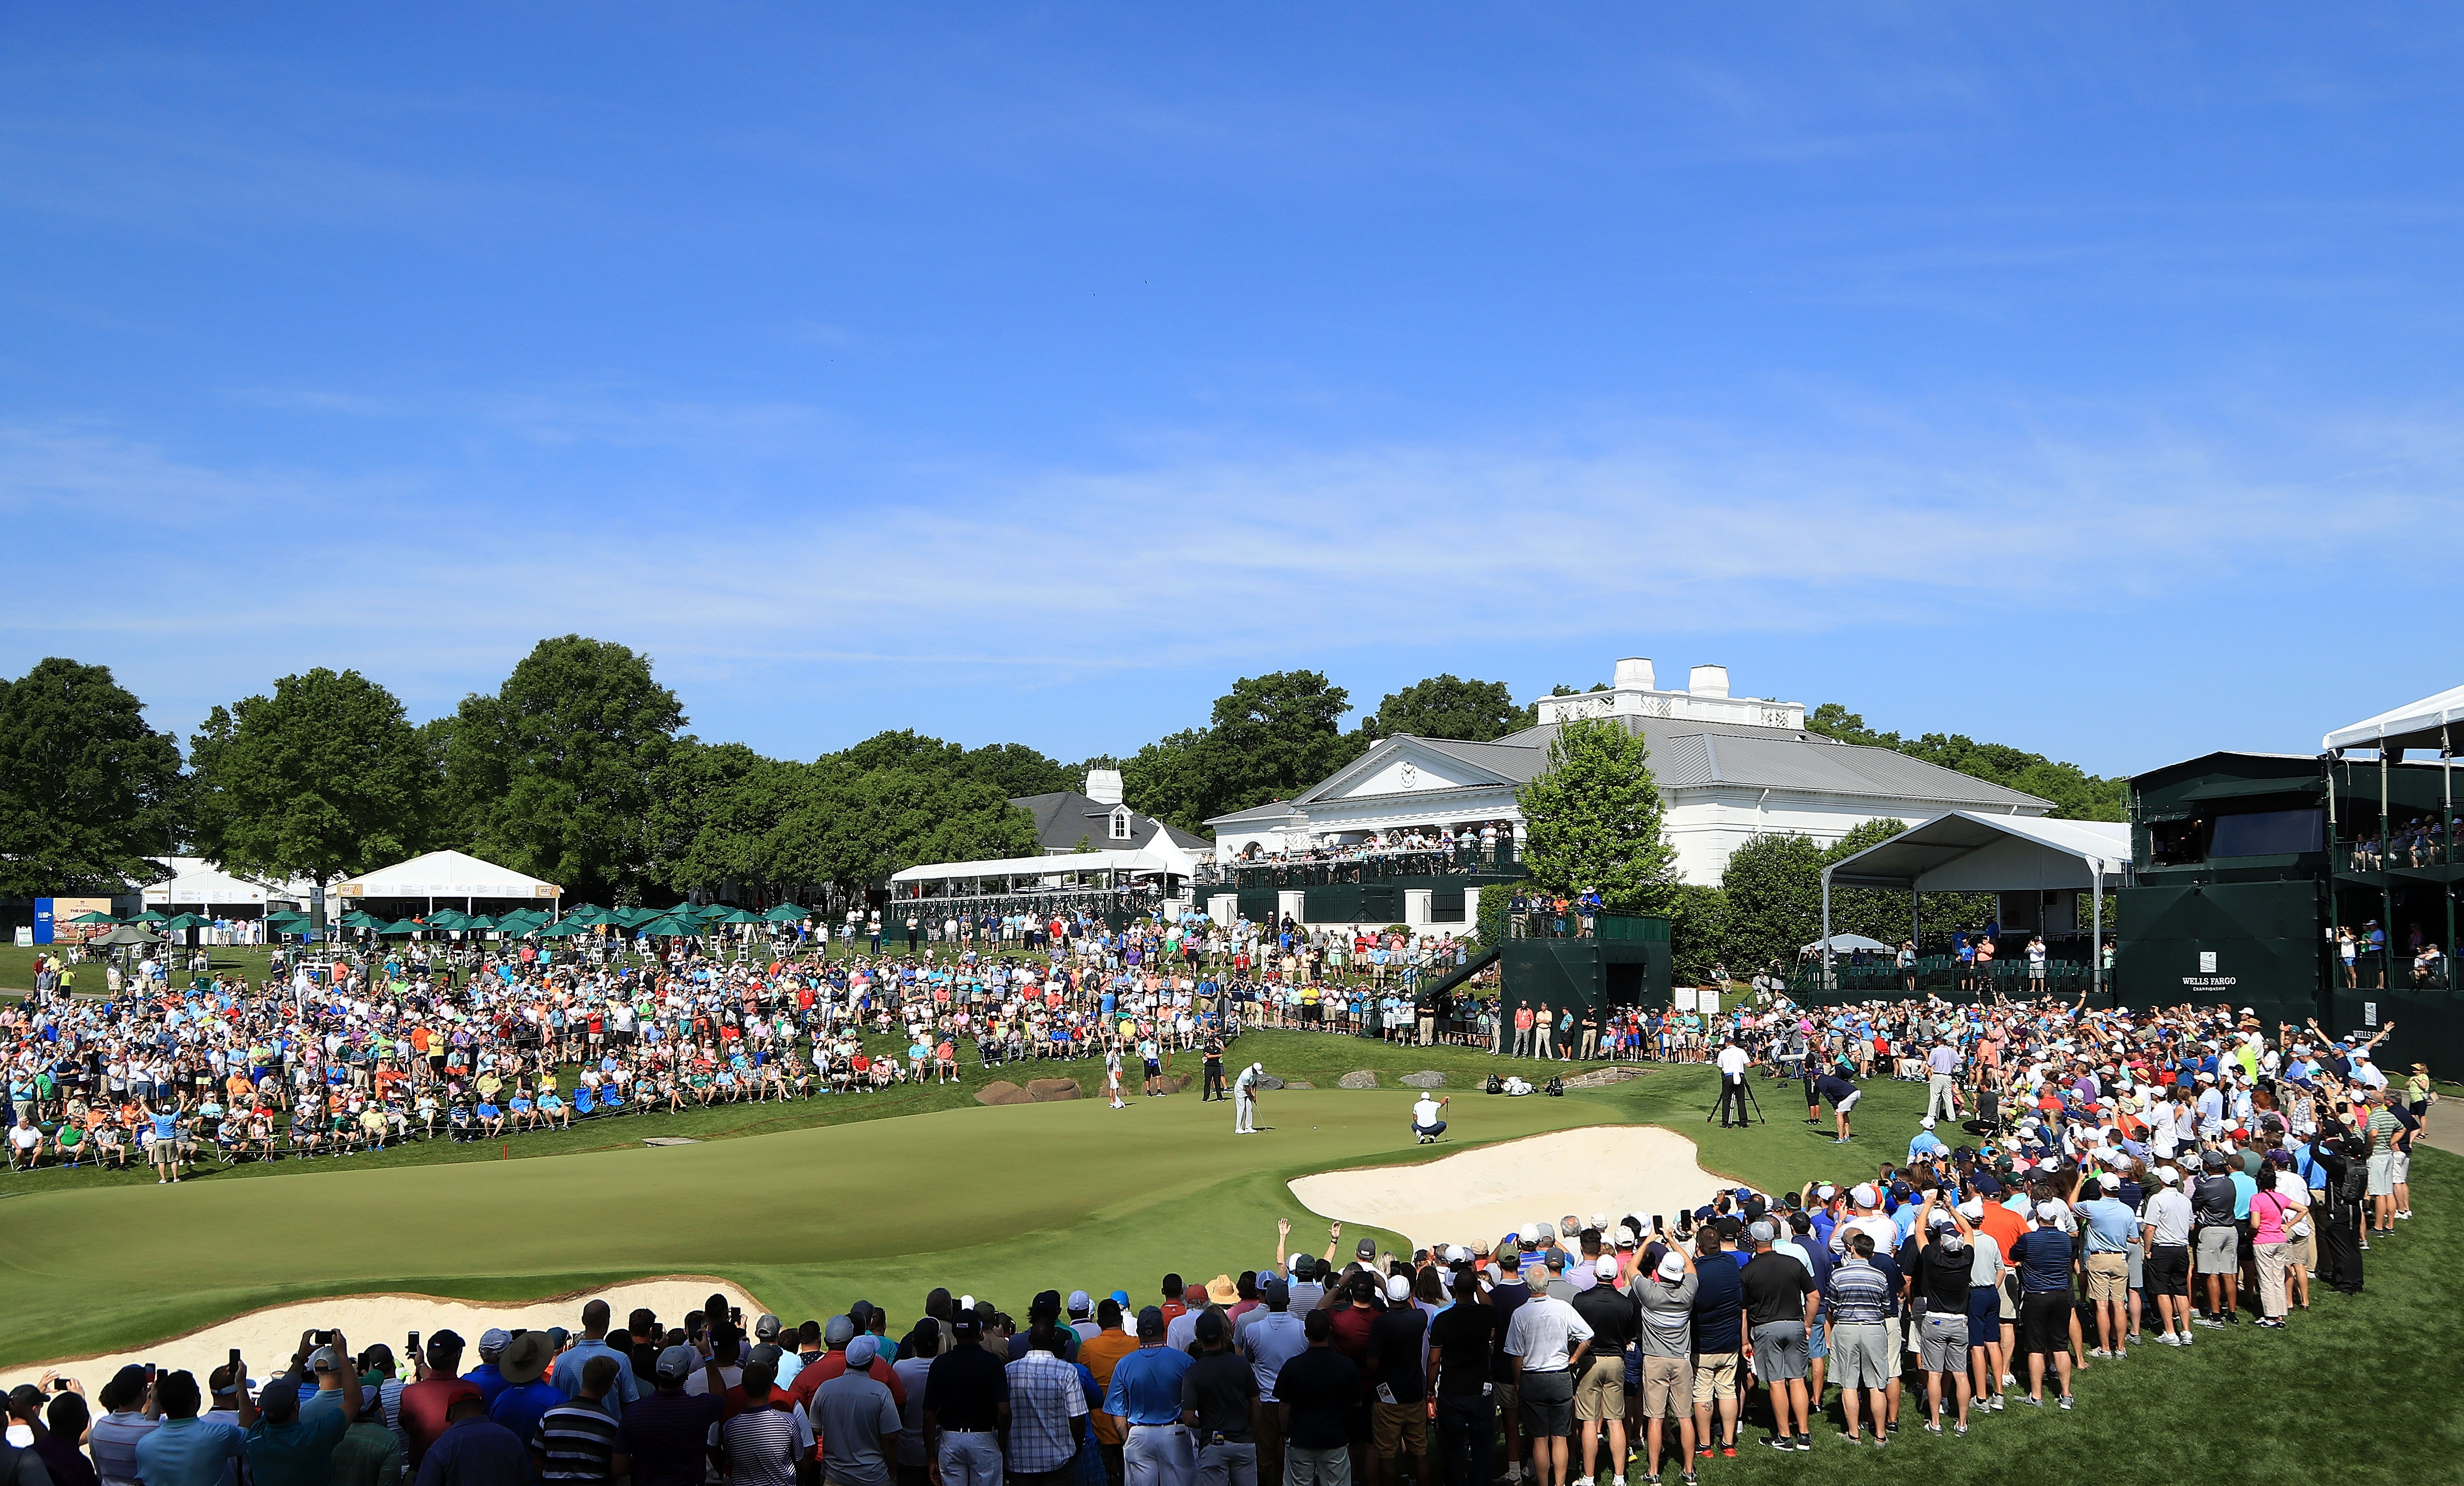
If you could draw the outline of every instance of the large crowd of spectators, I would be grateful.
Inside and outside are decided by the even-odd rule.
[[[1111,929],[1089,916],[925,916],[892,906],[887,920],[848,920],[835,953],[818,925],[797,925],[734,956],[697,941],[672,941],[636,956],[524,942],[482,946],[412,943],[314,961],[295,951],[264,980],[204,973],[166,957],[113,965],[104,997],[76,996],[77,965],[38,965],[36,995],[0,1008],[1,1116],[11,1167],[142,1167],[171,1183],[196,1164],[347,1157],[414,1141],[496,1142],[584,1121],[880,1091],[921,1081],[958,1081],[961,1067],[1115,1055],[1155,1063],[1248,1025],[1299,1026],[1403,1039],[1420,1031],[1417,993],[1424,978],[1464,956],[1452,937],[1364,928],[1355,934],[1218,923],[1196,916]]]
[[[1811,1120],[1830,1102],[1846,1143],[1861,1080],[1891,1076],[1926,1085],[1926,1114],[1870,1159],[1840,1154],[1791,1190],[1731,1189],[1689,1212],[1567,1215],[1503,1233],[1419,1233],[1408,1255],[1331,1229],[1323,1254],[1294,1252],[1286,1221],[1264,1263],[1236,1275],[1170,1274],[1144,1305],[1083,1264],[1019,1307],[903,1277],[884,1289],[921,1292],[904,1319],[869,1299],[801,1324],[730,1310],[723,1296],[677,1320],[584,1304],[575,1331],[486,1332],[473,1349],[451,1331],[357,1349],[335,1333],[307,1333],[278,1376],[258,1383],[236,1355],[208,1373],[122,1368],[89,1401],[81,1382],[52,1378],[11,1395],[10,1441],[38,1465],[0,1464],[11,1486],[473,1486],[632,1481],[638,1486],[1221,1486],[1421,1483],[1688,1481],[1748,1444],[1786,1453],[1991,1429],[2000,1413],[2080,1405],[2079,1377],[2113,1368],[2116,1389],[2166,1387],[2159,1347],[2266,1344],[2329,1293],[2359,1294],[2366,1251],[2403,1240],[2411,1151],[2431,1093],[2425,1076],[2391,1085],[2371,1062],[2377,1041],[2259,1024],[2229,1008],[2102,1012],[2053,1002],[1958,1008],[1936,1001],[1814,1012],[1781,1005],[1711,1018],[1702,1045],[1727,1083],[1805,1084]]]

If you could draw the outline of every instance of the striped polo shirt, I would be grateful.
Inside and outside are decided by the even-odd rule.
[[[551,1408],[541,1416],[530,1445],[545,1456],[541,1479],[550,1482],[605,1482],[611,1477],[611,1456],[619,1443],[618,1425],[596,1402],[579,1401]]]
[[[1841,1326],[1883,1324],[1891,1307],[1890,1285],[1877,1266],[1853,1256],[1835,1268],[1825,1291],[1832,1323]]]

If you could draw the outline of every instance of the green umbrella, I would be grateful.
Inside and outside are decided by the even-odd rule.
[[[540,938],[563,938],[592,933],[592,925],[583,923],[571,918],[566,919],[538,930]]]
[[[93,925],[109,926],[116,925],[121,921],[105,912],[94,911],[77,917],[68,921],[70,925]]]
[[[635,932],[657,938],[700,937],[706,932],[705,927],[695,920],[676,915],[671,915],[655,919],[636,926]]]
[[[732,909],[722,916],[712,920],[712,923],[732,925],[759,923],[765,921],[762,917],[741,909]]]
[[[168,918],[158,910],[148,909],[127,921],[134,923],[162,924],[168,921]]]
[[[163,920],[161,926],[165,930],[183,930],[210,924],[213,920],[196,915],[184,913],[174,918]]]
[[[812,911],[791,903],[782,903],[773,907],[761,916],[765,920],[773,922],[795,922],[811,916]]]
[[[383,935],[409,934],[423,931],[433,926],[411,919],[405,919],[380,927],[378,932]]]
[[[425,922],[428,927],[449,930],[461,930],[470,928],[476,921],[471,914],[450,909],[435,911],[426,916]]]
[[[355,929],[383,929],[385,921],[360,909],[353,909],[342,916],[340,921],[342,926]]]
[[[591,904],[583,903],[566,912],[563,917],[566,921],[575,921],[593,926],[608,922],[619,921],[610,910]]]

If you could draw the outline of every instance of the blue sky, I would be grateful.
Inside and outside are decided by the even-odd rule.
[[[1616,655],[1727,663],[1739,692],[1850,703],[1879,726],[1969,732],[2124,772],[2219,745],[2310,750],[2323,729],[2455,683],[2458,499],[2459,20],[2436,7],[2229,13],[2203,7],[441,7],[378,17],[338,7],[11,9],[0,17],[0,511],[12,554],[0,670],[58,653],[111,665],[170,728],[307,665],[358,666],[427,718],[497,680],[540,635],[579,631],[649,651],[704,736],[805,757],[892,726],[1081,757],[1195,723],[1236,675],[1321,668],[1364,701],[1436,671],[1509,680],[1521,696],[1604,678]]]

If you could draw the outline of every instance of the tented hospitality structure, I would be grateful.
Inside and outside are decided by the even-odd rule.
[[[562,897],[561,887],[457,851],[436,851],[341,882],[333,890],[336,897],[353,903],[424,901],[430,912],[440,903],[473,912],[481,901],[534,900],[552,905]]]

